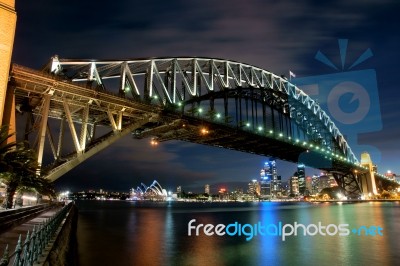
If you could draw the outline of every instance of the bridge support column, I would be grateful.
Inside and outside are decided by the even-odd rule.
[[[361,181],[364,198],[369,198],[373,195],[374,195],[378,194],[376,186],[374,171],[374,166],[371,159],[369,153],[365,152],[361,154],[361,164],[363,167],[367,167],[368,171],[368,172],[361,176]]]
[[[15,100],[15,96],[13,90],[9,89],[8,88],[6,95],[4,106],[3,116],[3,120],[2,124],[4,125],[8,125],[9,127],[9,133],[15,133],[16,131],[16,127]],[[7,139],[7,143],[16,142],[16,133],[9,138]]]
[[[10,67],[12,53],[15,33],[17,16],[15,10],[15,0],[0,0],[0,65],[0,124],[2,125],[8,123],[5,121],[3,122],[5,102],[6,102],[7,87],[8,83]]]
[[[50,105],[51,96],[49,95],[45,95],[43,100],[43,104],[42,108],[41,113],[40,127],[38,135],[39,140],[38,145],[38,153],[37,151],[38,157],[38,163],[40,168],[41,166],[43,157],[45,140],[46,136],[48,117],[48,116]]]

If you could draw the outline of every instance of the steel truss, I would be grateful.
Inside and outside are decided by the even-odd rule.
[[[220,103],[225,121],[233,120],[239,126],[243,123],[256,120],[254,112],[265,112],[265,104],[277,108],[275,111],[285,115],[306,133],[307,138],[329,150],[334,153],[339,153],[351,163],[359,163],[343,136],[328,115],[320,108],[319,104],[285,78],[274,74],[266,70],[243,63],[225,60],[208,58],[163,58],[107,61],[93,60],[80,60],[60,59],[54,56],[45,70],[63,77],[68,80],[84,84],[98,91],[105,91],[109,89],[106,83],[112,81],[117,85],[118,89],[117,93],[122,96],[164,106],[183,106],[184,111],[188,104],[191,104],[193,110],[201,108],[201,101],[206,99],[210,101],[208,113],[212,115],[215,108],[214,101],[221,97],[224,101]],[[240,104],[251,104],[251,114],[246,115],[250,119],[238,121],[241,108],[236,113],[228,111],[228,103],[231,98],[240,99]],[[263,123],[256,121],[252,126],[262,127]],[[254,103],[259,103],[263,108],[256,107]],[[289,123],[283,119],[277,123]],[[261,119],[266,124],[265,116]],[[287,136],[293,137],[293,133]]]
[[[78,85],[58,80],[51,76],[19,66],[13,65],[11,72],[11,87],[15,92],[17,110],[26,114],[25,139],[33,143],[33,147],[37,150],[39,164],[45,176],[51,180],[54,180],[103,149],[117,140],[149,122],[158,121],[159,108],[146,106],[119,97],[105,92],[99,92],[84,88]],[[64,140],[69,136],[72,141],[74,150],[67,152],[64,146]],[[51,153],[54,160],[45,162],[43,158],[46,152]],[[49,145],[47,151],[45,148],[46,138]],[[59,134],[56,143],[54,134]],[[66,124],[69,129],[67,137]],[[100,130],[100,134],[95,133]]]
[[[344,192],[346,197],[349,199],[360,199],[361,194],[363,193],[360,182],[359,177],[351,171],[347,172],[343,172],[331,171],[331,173],[335,179],[338,185],[342,188]],[[368,174],[366,173],[359,173],[359,175]]]

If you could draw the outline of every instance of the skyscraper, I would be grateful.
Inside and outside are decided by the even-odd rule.
[[[290,179],[289,183],[290,189],[290,195],[293,196],[297,196],[299,193],[299,188],[298,177],[296,176],[292,176]]]
[[[260,194],[260,183],[256,180],[252,180],[248,185],[248,194],[256,196],[259,196]]]
[[[261,192],[260,190],[261,197],[276,197],[281,191],[281,183],[278,179],[276,164],[276,161],[273,159],[268,159],[270,160],[266,162],[265,161],[264,166],[261,170],[260,175],[260,180]]]
[[[299,192],[302,195],[306,194],[305,193],[306,188],[305,179],[305,165],[303,164],[298,164],[297,171],[295,175],[298,177],[298,180]]]
[[[210,186],[211,185],[207,184],[205,186],[205,194],[211,195],[210,194]]]
[[[305,179],[305,191],[304,195],[308,195],[307,196],[312,194],[313,189],[312,182],[312,177],[308,176]]]

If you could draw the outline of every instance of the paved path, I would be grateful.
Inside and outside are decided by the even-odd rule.
[[[4,233],[0,234],[0,259],[2,258],[5,248],[8,243],[9,247],[9,253],[10,255],[14,252],[20,233],[21,235],[21,242],[24,243],[28,231],[31,233],[35,225],[37,226],[42,223],[47,219],[54,215],[61,207],[55,207],[51,209],[40,214],[36,217],[30,220],[25,223],[18,226],[12,228]]]

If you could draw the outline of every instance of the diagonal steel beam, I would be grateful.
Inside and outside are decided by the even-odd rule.
[[[43,102],[44,100],[43,106],[41,112],[41,117],[39,131],[38,135],[39,139],[38,144],[38,153],[37,151],[38,157],[38,163],[39,167],[41,166],[43,158],[45,140],[47,127],[48,115],[50,106],[51,96],[52,95],[47,94],[43,96]]]
[[[81,149],[79,141],[72,118],[68,103],[67,99],[64,99],[63,103],[64,109],[68,124],[70,128],[71,133],[74,145],[77,153],[81,152]]]
[[[54,181],[72,169],[92,156],[96,154],[126,135],[139,128],[150,121],[150,118],[147,118],[132,124],[128,126],[119,132],[115,132],[108,138],[98,144],[97,144],[90,149],[83,153],[78,154],[73,158],[61,165],[53,169],[44,177],[50,180],[50,181]]]

